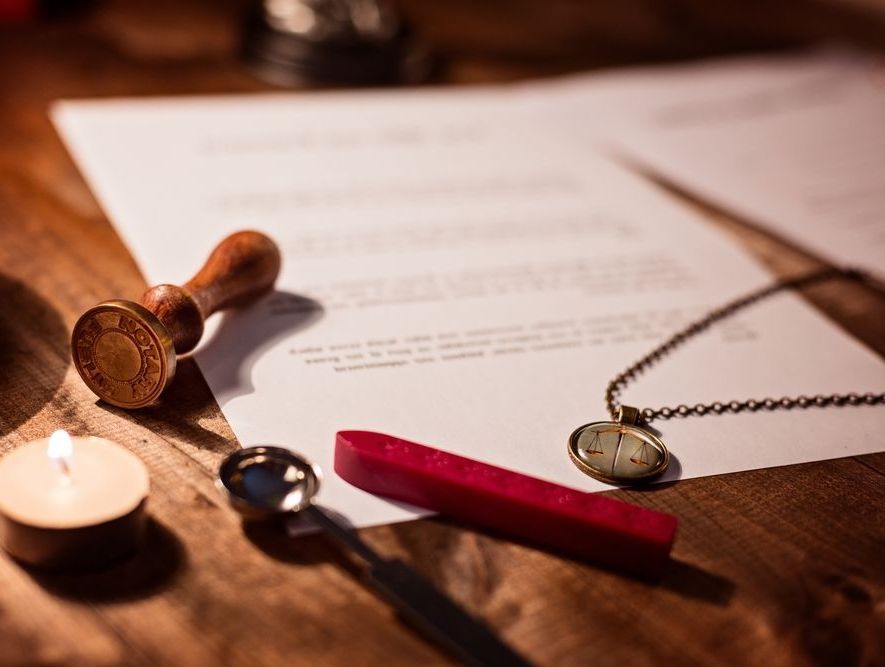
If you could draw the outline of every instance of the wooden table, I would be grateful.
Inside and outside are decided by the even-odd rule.
[[[392,612],[357,581],[355,567],[319,536],[292,543],[270,528],[245,530],[212,486],[217,463],[238,445],[193,362],[184,362],[163,407],[129,413],[98,404],[76,375],[69,358],[68,331],[83,309],[109,297],[138,297],[145,283],[48,123],[48,102],[61,97],[254,91],[266,88],[240,68],[234,55],[237,3],[184,2],[106,3],[99,12],[69,21],[0,30],[0,452],[60,428],[116,439],[145,459],[153,477],[149,542],[139,555],[109,570],[74,576],[31,572],[0,555],[0,663],[112,665],[411,665],[450,664],[437,650],[394,619]],[[678,514],[682,521],[671,570],[658,585],[637,581],[436,519],[362,530],[365,540],[384,552],[405,558],[540,665],[736,664],[881,664],[885,657],[885,454],[699,479],[610,495]],[[456,81],[490,80],[640,58],[693,55],[728,48],[802,42],[833,30],[871,44],[885,35],[880,12],[868,21],[810,2],[800,13],[794,1],[730,10],[726,3],[671,3],[602,3],[593,10],[574,2],[553,2],[541,13],[529,2],[499,3],[434,3],[414,1],[403,4],[416,23],[450,57],[443,76]],[[885,349],[883,298],[860,286],[830,285],[807,290],[806,298],[880,353]],[[751,227],[692,203],[780,275],[793,274],[819,263]]]

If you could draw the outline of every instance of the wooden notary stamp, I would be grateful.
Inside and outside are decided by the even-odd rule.
[[[193,350],[202,336],[205,318],[217,311],[251,302],[272,289],[280,270],[281,256],[276,244],[264,234],[244,230],[227,237],[213,251],[204,265],[194,277],[182,286],[163,284],[152,287],[143,296],[140,304],[122,300],[106,301],[86,311],[77,322],[72,333],[72,353],[75,367],[88,387],[105,402],[124,408],[139,408],[155,402],[174,376],[177,356]]]

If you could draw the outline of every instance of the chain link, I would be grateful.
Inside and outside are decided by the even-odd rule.
[[[708,329],[714,324],[757,302],[787,289],[798,289],[817,283],[834,279],[843,279],[859,282],[873,282],[869,276],[859,270],[828,268],[795,278],[780,280],[768,286],[731,301],[720,307],[709,312],[700,319],[686,326],[618,375],[608,384],[605,394],[605,405],[613,421],[618,419],[621,391],[632,381],[690,338]],[[885,403],[885,392],[879,393],[857,393],[737,400],[725,402],[701,403],[692,406],[681,404],[675,407],[645,408],[640,410],[641,417],[645,422],[714,414],[800,409],[814,407],[875,405]]]

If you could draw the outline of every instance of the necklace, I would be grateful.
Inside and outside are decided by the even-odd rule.
[[[593,422],[579,427],[571,435],[568,442],[569,455],[574,464],[587,475],[614,484],[629,485],[645,482],[661,475],[669,465],[669,452],[661,439],[646,427],[651,421],[730,413],[884,404],[885,393],[858,393],[721,401],[669,407],[639,409],[621,404],[618,397],[628,384],[690,338],[708,329],[714,324],[753,304],[781,291],[800,288],[816,283],[838,278],[873,284],[869,276],[858,270],[829,268],[795,278],[781,280],[729,302],[709,312],[699,319],[680,330],[610,381],[605,392],[605,403],[612,421]]]

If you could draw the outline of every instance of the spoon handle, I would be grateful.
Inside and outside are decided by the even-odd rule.
[[[479,667],[527,667],[531,664],[506,644],[486,625],[470,615],[429,581],[399,559],[387,559],[371,567],[368,572],[369,581],[397,610],[408,622],[430,639],[438,643],[467,664]]]
[[[374,566],[383,563],[384,559],[359,537],[356,531],[337,519],[326,509],[316,504],[310,504],[298,514],[317,526],[327,535],[359,557],[369,565]]]
[[[356,532],[333,517],[328,511],[317,505],[311,505],[301,511],[329,536],[368,563],[366,581],[396,608],[398,612],[418,630],[469,665],[484,667],[491,665],[503,667],[526,667],[530,664],[502,641],[489,627],[473,617],[402,560],[383,558],[361,539]]]

